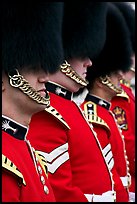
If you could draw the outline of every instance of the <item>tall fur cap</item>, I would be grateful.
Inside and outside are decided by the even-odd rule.
[[[8,71],[17,68],[19,69],[25,66],[30,66],[34,67],[40,64],[45,71],[52,73],[56,71],[63,60],[62,30],[63,8],[64,4],[61,2],[34,1],[33,3],[30,1],[25,2],[23,1],[6,1],[6,0],[2,2],[2,7],[1,11],[2,15],[2,69]]]
[[[64,7],[63,29],[63,36],[64,54],[66,59],[72,58],[76,57],[81,58],[89,57],[91,59],[96,56],[97,56],[100,51],[104,45],[104,44],[106,37],[106,20],[107,2],[103,2],[81,1],[77,4],[74,0],[73,2],[65,2]]]
[[[131,40],[132,44],[133,52],[135,52],[135,11],[132,6],[129,2],[113,2],[115,6],[117,6],[122,13],[126,21],[127,25],[129,29]]]
[[[125,20],[122,15],[120,11],[111,3],[109,3],[109,7],[107,15],[107,28],[105,45],[104,46],[98,57],[94,59],[92,63],[92,67],[88,69],[87,78],[88,81],[91,81],[98,77],[103,76],[109,75],[111,73],[120,70],[125,71],[123,72],[128,71],[131,65],[131,57],[132,51],[130,38],[129,33]]]

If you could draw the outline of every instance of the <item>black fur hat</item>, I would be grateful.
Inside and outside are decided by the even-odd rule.
[[[75,1],[71,2],[70,1],[64,3],[64,8],[63,29],[63,39],[64,51],[65,59],[74,58],[74,57],[78,58],[82,58],[89,57],[92,61],[92,58],[96,56],[99,53],[103,46],[106,38],[106,20],[107,2],[103,2],[81,1],[76,3]]]
[[[125,20],[123,16],[117,7],[116,7],[111,3],[109,3],[109,6],[107,16],[107,23],[106,40],[105,44],[101,52],[100,52],[99,56],[92,61],[92,67],[88,69],[87,78],[89,82],[93,80],[98,77],[103,76],[109,75],[111,73],[120,70],[125,71],[129,70],[131,63],[131,57],[132,51],[130,38],[129,33]]]
[[[1,11],[2,15],[2,69],[6,71],[13,70],[11,69],[17,68],[19,69],[25,66],[35,67],[40,64],[44,70],[52,73],[56,71],[63,60],[62,32],[62,28],[63,12],[64,3],[60,2],[32,1],[34,2],[28,1],[27,2],[21,1],[6,1],[6,0],[2,2],[2,7]]]
[[[132,6],[129,2],[113,2],[122,13],[126,21],[127,25],[129,29],[131,39],[133,51],[135,52],[135,11]]]

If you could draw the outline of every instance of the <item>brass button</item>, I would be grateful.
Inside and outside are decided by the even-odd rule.
[[[41,175],[42,174],[42,170],[41,166],[38,165],[38,171]]]
[[[49,194],[49,190],[47,186],[45,184],[44,187],[44,192],[47,194]]]
[[[45,184],[45,179],[42,175],[40,178],[43,185]]]

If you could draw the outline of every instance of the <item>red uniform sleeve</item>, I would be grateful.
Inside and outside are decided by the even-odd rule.
[[[22,187],[19,187],[18,178],[11,173],[5,170],[2,170],[2,202],[20,202],[20,188]]]
[[[56,169],[54,173],[50,173],[49,171],[49,180],[51,185],[53,189],[54,194],[57,202],[87,202],[87,200],[84,194],[79,187],[76,186],[74,182],[73,184],[73,179],[71,165],[69,158],[70,156],[68,152],[65,153],[68,155],[68,160],[63,163]],[[75,175],[74,176],[75,178]]]
[[[121,121],[123,121],[123,125],[124,123],[126,128],[124,128],[121,126],[120,125],[122,133],[122,134],[124,137],[125,146],[126,152],[128,158],[130,171],[132,181],[131,188],[134,193],[135,187],[135,181],[134,183],[135,177],[135,108],[133,100],[129,99],[131,100],[128,101],[123,98],[119,97],[115,97],[112,101],[112,105],[111,109],[115,115],[116,119],[118,115],[115,114],[115,107],[121,108],[121,112],[123,116],[122,118],[121,116]],[[118,124],[120,120],[119,120],[117,120]],[[120,115],[119,114],[119,119],[120,119]]]
[[[68,139],[71,135],[67,135],[67,132],[63,125],[59,123],[57,123],[56,119],[54,119],[52,115],[48,115],[48,119],[44,117],[46,117],[45,112],[40,112],[42,113],[37,114],[35,120],[32,120],[29,131],[28,136],[29,139],[37,151],[38,150],[42,151],[41,154],[46,154],[45,158],[46,158],[48,166],[48,175],[49,181],[51,185],[57,202],[88,202],[84,194],[79,187],[76,186],[73,181],[72,170],[70,160],[71,155],[69,154],[69,150]],[[33,127],[37,127],[37,122],[39,125],[39,134],[37,133],[35,128]],[[62,151],[62,153],[58,155],[58,150]],[[51,158],[49,160],[47,156]],[[45,122],[46,120],[46,124],[45,126]],[[46,136],[45,134],[46,131]]]

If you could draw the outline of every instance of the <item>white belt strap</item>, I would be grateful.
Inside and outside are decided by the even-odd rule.
[[[116,202],[116,192],[114,191],[108,191],[102,194],[102,195],[88,194],[84,194],[86,197],[89,203],[90,202]]]
[[[130,174],[124,177],[120,177],[120,178],[122,182],[123,186],[128,188],[131,184],[131,178]]]
[[[135,202],[135,193],[133,192],[129,192],[129,202]]]

